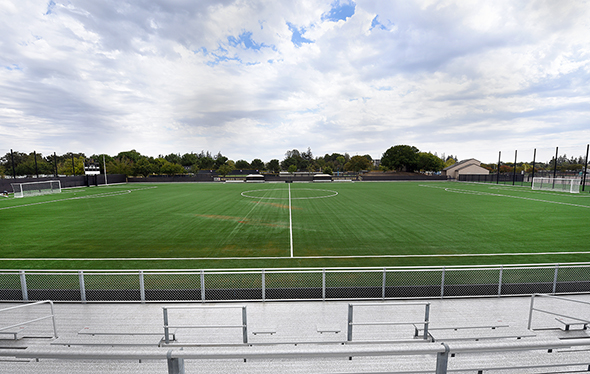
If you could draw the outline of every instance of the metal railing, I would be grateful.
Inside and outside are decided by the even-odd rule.
[[[170,343],[169,334],[169,329],[209,329],[232,328],[238,328],[242,329],[242,340],[244,344],[248,344],[247,315],[247,311],[246,306],[210,306],[206,307],[192,306],[167,306],[163,307],[164,333],[164,339],[166,344]],[[242,324],[238,325],[234,324],[230,325],[226,324],[206,325],[169,325],[169,316],[168,311],[171,309],[189,309],[193,310],[198,309],[206,310],[217,309],[241,309]]]
[[[348,304],[347,339],[348,342],[352,341],[353,331],[353,326],[371,326],[402,325],[411,325],[415,327],[417,325],[423,325],[423,339],[428,341],[428,332],[430,309],[430,303],[419,302],[421,303],[389,303],[385,304],[381,303],[370,304],[372,303],[354,304]],[[415,305],[424,306],[424,320],[412,322],[406,321],[373,321],[355,322],[353,321],[354,307],[396,307],[417,306]]]
[[[521,358],[515,357],[513,361],[504,357],[501,363],[490,364],[480,363],[476,364],[472,361],[459,369],[447,370],[449,360],[460,360],[461,353],[467,353],[471,355],[504,352],[540,351],[538,355],[546,355],[556,349],[583,346],[590,346],[590,339],[569,339],[567,340],[502,342],[437,343],[428,343],[416,345],[376,347],[358,346],[319,346],[311,348],[297,347],[291,350],[274,350],[271,346],[260,350],[252,351],[251,347],[236,347],[225,349],[174,349],[130,350],[97,348],[93,349],[50,348],[6,349],[0,350],[0,357],[12,357],[20,359],[101,360],[168,360],[168,374],[184,374],[184,360],[213,360],[242,359],[249,361],[253,359],[263,360],[282,359],[317,359],[330,358],[416,356],[415,365],[423,367],[432,361],[424,356],[436,356],[435,366],[426,371],[438,374],[446,374],[451,371],[472,372],[483,372],[489,370],[510,370],[523,369],[588,365],[586,360],[540,363],[533,358],[532,363],[523,362]],[[89,361],[88,365],[96,364]],[[389,374],[397,371],[388,371]],[[258,365],[255,361],[252,365]]]
[[[7,326],[0,327],[0,332],[7,331],[16,327],[19,327],[51,318],[52,322],[53,332],[53,337],[56,338],[58,337],[57,332],[53,304],[52,300],[47,300],[43,301],[38,302],[0,309],[0,313],[4,313],[10,311],[26,308],[30,308],[34,306],[45,304],[50,304],[50,314],[22,322],[21,322]],[[16,333],[15,336],[16,339]]]
[[[568,315],[560,313],[554,311],[550,311],[545,309],[535,308],[535,298],[538,297],[548,298],[560,300],[566,303],[574,303],[586,305],[590,305],[590,302],[586,302],[584,301],[550,295],[538,294],[533,294],[531,297],[529,312],[528,326],[527,327],[530,331],[532,326],[533,312],[537,312],[567,319],[573,322],[562,322],[569,330],[569,325],[576,324],[580,324],[584,326],[584,330],[590,323],[589,318],[580,318],[577,316]],[[559,320],[558,318],[555,319]]]
[[[9,301],[43,300],[92,302],[97,301],[199,301],[204,302],[254,300],[264,301],[279,300],[373,300],[420,298],[437,298],[481,296],[530,295],[536,293],[551,294],[590,293],[590,263],[478,266],[364,268],[247,269],[178,271],[174,270],[96,271],[0,270],[0,300]]]

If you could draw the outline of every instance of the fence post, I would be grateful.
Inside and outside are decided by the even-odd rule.
[[[140,270],[139,273],[140,292],[140,299],[142,304],[146,303],[145,302],[145,292],[144,275],[143,271]]]
[[[242,314],[243,334],[243,343],[246,344],[248,343],[247,321],[247,311],[246,306],[243,306],[242,309]]]
[[[386,268],[384,268],[383,271],[382,289],[382,299],[385,299],[386,293]]]
[[[261,271],[262,293],[262,300],[264,303],[265,299],[265,271],[263,268]]]
[[[446,374],[447,372],[448,361],[449,353],[450,349],[448,345],[444,343],[442,343],[446,351],[437,353],[436,370],[435,374]]]
[[[323,269],[322,270],[322,300],[325,301],[326,293],[326,272],[325,268]]]
[[[204,274],[204,270],[201,270],[200,273],[200,277],[201,295],[201,301],[204,302],[205,302],[205,285]]]
[[[169,339],[169,331],[168,324],[169,326],[168,319],[168,311],[166,307],[163,307],[163,313],[164,331],[164,335],[165,343],[168,344],[170,340]]]
[[[168,374],[185,374],[184,363],[184,359],[180,358],[171,358],[172,350],[169,350],[167,353]]]
[[[441,299],[444,298],[444,291],[445,279],[446,267],[443,266],[442,270],[441,281]]]
[[[555,294],[556,292],[556,287],[557,283],[558,275],[559,264],[556,264],[555,268],[554,275],[553,285],[552,294]]]
[[[425,306],[425,310],[424,327],[424,333],[423,337],[425,341],[426,339],[427,341],[429,332],[428,333],[429,324],[430,304],[431,303],[427,303]]]
[[[347,341],[352,341],[352,337],[353,319],[353,306],[352,304],[348,304],[348,317],[347,336]]]
[[[536,294],[532,294],[531,297],[529,312],[529,316],[527,328],[529,330],[531,330],[532,320],[533,313],[534,307],[534,302]]]
[[[20,275],[21,290],[22,294],[23,301],[29,301],[28,296],[28,292],[27,288],[25,272],[21,270],[19,273]]]
[[[502,296],[501,295],[502,282],[503,272],[503,265],[501,265],[499,272],[498,292],[498,297]]]
[[[82,303],[86,303],[86,299],[85,284],[84,275],[83,271],[78,271],[79,278],[80,290],[81,301]]]

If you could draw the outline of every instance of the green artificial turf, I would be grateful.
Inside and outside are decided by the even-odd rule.
[[[436,255],[568,252],[580,252],[590,250],[590,195],[532,191],[529,187],[443,182],[332,183],[252,183],[131,184],[101,187],[66,189],[61,194],[0,200],[0,259],[0,269],[160,269],[322,267],[459,265],[590,261],[588,254],[537,254],[529,256],[481,256],[449,257]],[[391,255],[435,255],[434,257],[377,257]],[[24,258],[52,258],[48,261],[17,260]],[[293,258],[291,258],[291,229],[293,236]],[[100,260],[69,261],[68,258]]]

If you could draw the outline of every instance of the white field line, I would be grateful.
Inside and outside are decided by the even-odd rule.
[[[53,200],[26,204],[0,208],[0,210],[12,209],[17,208],[33,206],[38,205],[58,202],[74,200],[87,199],[109,197],[116,196],[130,193],[135,191],[139,191],[149,189],[157,188],[157,186],[152,187],[146,187],[137,189],[117,191],[108,192],[90,195],[60,199]]]
[[[292,212],[291,197],[291,193],[290,184],[288,184],[288,188],[289,204],[288,211],[289,209],[289,222],[290,242],[290,257],[292,258],[294,257],[293,244],[293,239],[292,220]]]
[[[590,206],[570,203],[553,201],[533,198],[519,196],[515,196],[496,193],[484,192],[480,191],[466,190],[453,188],[432,186],[426,185],[420,185],[418,186],[442,189],[448,192],[467,194],[485,196],[492,196],[510,198],[526,200],[554,204],[570,206],[584,208],[590,208]]]
[[[525,253],[494,253],[472,254],[441,254],[419,255],[413,254],[391,255],[365,255],[343,256],[297,256],[291,258],[300,259],[346,259],[369,258],[421,258],[444,257],[491,257],[514,256],[554,255],[590,254],[590,251],[584,251],[582,252],[547,252]],[[161,258],[0,258],[0,261],[93,261],[167,261],[178,260],[182,261],[189,260],[263,260],[270,259],[274,260],[287,259],[289,257],[278,257],[195,257]]]

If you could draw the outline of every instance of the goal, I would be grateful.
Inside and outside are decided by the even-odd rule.
[[[54,180],[50,181],[37,182],[21,183],[11,183],[14,193],[14,197],[19,198],[27,196],[33,196],[49,194],[57,193],[61,193],[61,185],[59,180]]]
[[[533,177],[532,189],[537,190],[558,191],[572,193],[579,193],[581,180],[579,179],[556,178],[542,177]]]

